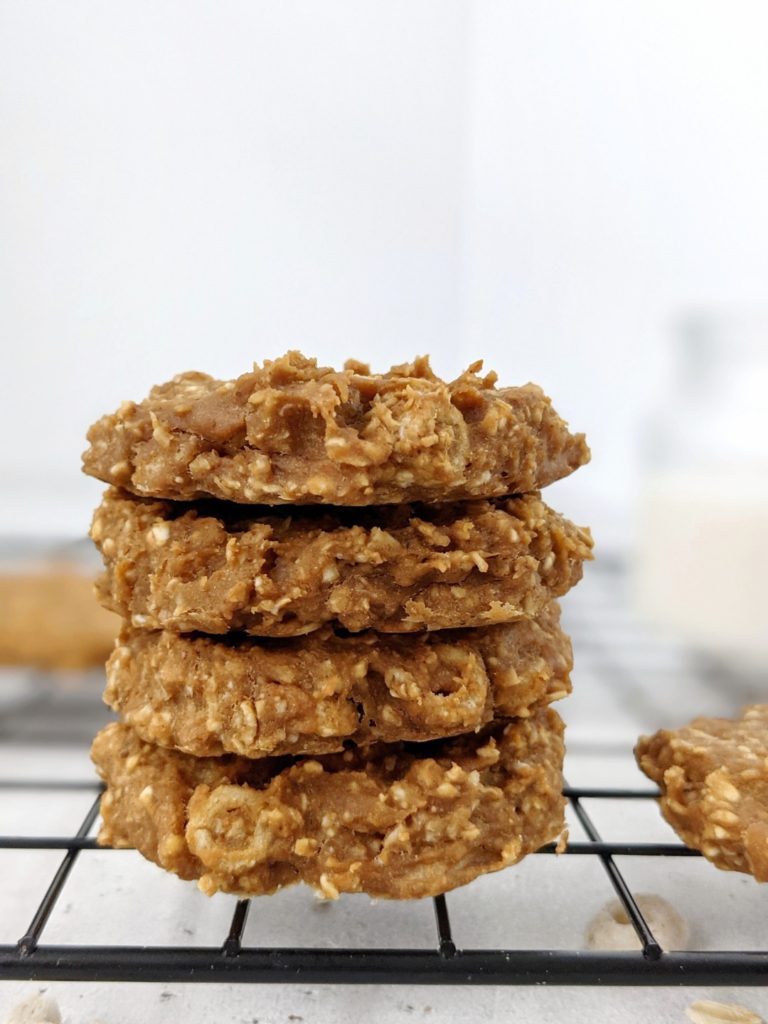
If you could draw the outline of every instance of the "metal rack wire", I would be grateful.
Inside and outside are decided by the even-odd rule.
[[[0,849],[66,851],[24,934],[15,945],[0,945],[0,977],[17,980],[205,982],[218,981],[263,982],[436,984],[683,985],[731,985],[758,986],[768,984],[768,952],[662,951],[628,883],[616,863],[615,857],[693,857],[699,854],[678,843],[620,843],[604,841],[584,807],[582,800],[652,800],[657,794],[651,790],[567,788],[566,796],[589,840],[569,844],[565,855],[597,857],[640,940],[642,948],[636,952],[501,949],[493,950],[458,949],[451,933],[450,894],[434,898],[435,940],[433,949],[307,948],[256,948],[243,945],[243,934],[251,902],[238,901],[227,933],[218,947],[91,945],[47,945],[44,940],[46,923],[65,889],[75,861],[98,847],[89,833],[98,813],[99,790],[95,783],[0,781],[0,790],[36,788],[52,792],[70,789],[92,789],[96,796],[75,835],[62,837],[0,836]],[[538,852],[543,856],[555,853],[551,844]]]
[[[595,892],[616,895],[641,942],[637,952],[610,952],[573,948],[524,948],[492,942],[488,949],[461,940],[462,891],[434,899],[434,933],[423,919],[424,904],[413,906],[413,920],[419,919],[421,948],[372,947],[368,932],[359,945],[337,933],[346,948],[330,948],[305,940],[304,946],[269,945],[269,927],[257,928],[268,915],[261,900],[236,902],[231,920],[216,918],[216,931],[205,935],[206,945],[170,941],[152,946],[141,941],[148,936],[122,931],[113,945],[97,940],[89,925],[76,944],[68,942],[69,927],[56,929],[56,916],[69,901],[93,900],[94,857],[113,863],[121,854],[99,849],[91,831],[98,814],[99,782],[9,778],[0,782],[0,801],[27,797],[52,805],[58,800],[94,799],[72,835],[0,835],[0,855],[17,856],[36,851],[64,851],[44,894],[17,943],[0,945],[0,978],[17,980],[191,982],[222,982],[555,985],[768,985],[768,949],[722,949],[729,944],[713,930],[698,950],[664,951],[639,906],[634,886],[645,858],[663,869],[679,859],[700,856],[678,842],[637,842],[633,831],[629,841],[614,842],[595,827],[605,808],[643,811],[657,795],[652,788],[569,787],[565,790],[578,839],[567,846],[565,866],[575,857],[595,863]],[[620,567],[603,559],[569,602],[567,627],[573,636],[579,674],[569,707],[589,721],[605,716],[612,701],[617,715],[627,710],[626,735],[616,736],[613,718],[599,745],[588,749],[601,770],[595,777],[600,783],[607,754],[618,748],[625,757],[638,730],[656,728],[664,719],[673,685],[680,704],[710,714],[727,713],[730,707],[758,698],[763,685],[724,676],[728,667],[700,665],[684,651],[666,647],[636,624],[623,594],[624,576]],[[0,708],[0,742],[42,750],[53,740],[82,750],[101,723],[98,696],[101,680],[92,679],[79,695],[63,694],[36,678],[33,685],[20,688],[21,698]],[[121,915],[109,883],[101,895],[105,917]],[[282,935],[307,934],[300,919]],[[576,728],[568,743],[575,749],[586,742]],[[748,903],[733,905],[739,922]],[[541,857],[554,857],[551,845],[538,852]],[[762,924],[750,933],[762,943]],[[723,922],[710,915],[713,928],[722,930]],[[255,932],[266,940],[248,941]],[[658,822],[658,810],[654,806],[651,820]],[[172,930],[173,940],[186,932]]]

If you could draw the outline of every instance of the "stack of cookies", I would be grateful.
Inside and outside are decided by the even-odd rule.
[[[555,601],[579,580],[592,538],[546,506],[537,491],[589,460],[583,435],[572,435],[537,386],[497,389],[494,375],[479,376],[480,363],[450,384],[436,378],[425,359],[378,376],[354,361],[337,373],[291,352],[228,383],[190,372],[154,389],[141,404],[126,403],[91,427],[84,470],[110,484],[91,526],[106,567],[98,586],[101,601],[124,618],[123,630],[107,667],[106,701],[121,717],[94,741],[93,757],[106,785],[100,843],[131,848],[204,889],[255,896],[303,880],[328,897],[360,890],[379,897],[412,898],[438,894],[518,860],[563,832],[562,721],[548,705],[570,692],[571,653]]]

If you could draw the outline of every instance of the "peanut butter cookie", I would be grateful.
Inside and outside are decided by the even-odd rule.
[[[103,603],[140,628],[219,634],[234,631],[267,636],[291,636],[309,632],[327,623],[357,632],[366,629],[395,632],[487,625],[536,614],[554,597],[561,596],[581,578],[583,560],[591,558],[592,536],[548,508],[537,495],[457,504],[351,509],[246,510],[230,503],[207,502],[196,505],[138,499],[110,489],[95,513],[91,533],[104,558],[106,572],[97,585]]]
[[[210,496],[243,503],[364,505],[424,501],[428,503],[533,491],[569,474],[589,460],[589,452],[582,434],[572,434],[536,385],[496,389],[496,374],[478,376],[479,362],[451,384],[436,378],[425,357],[374,376],[366,365],[352,361],[340,372],[322,367],[295,351],[224,383],[200,372],[188,372],[152,389],[141,403],[128,402],[90,427],[84,472],[139,495],[184,500]]]
[[[719,868],[752,874],[759,881],[768,881],[768,705],[756,705],[745,708],[740,719],[699,718],[679,730],[662,730],[650,737],[641,737],[635,748],[639,767],[663,790],[660,802],[663,815],[686,845],[699,850]]]
[[[217,639],[160,632],[126,630],[108,662],[105,700],[142,739],[198,756],[216,756],[229,752],[256,759],[270,755],[332,753],[349,744],[428,740],[478,730],[494,717],[529,716],[536,706],[557,700],[570,693],[571,641],[559,628],[559,608],[550,606],[536,619],[470,630],[402,635],[357,634],[340,638],[326,628],[304,638],[284,640]]]
[[[108,787],[102,801],[101,845],[136,848],[146,857],[185,879],[196,879],[204,893],[223,891],[249,896],[264,894],[303,880],[331,899],[343,892],[366,892],[375,897],[406,899],[432,896],[466,883],[481,874],[508,866],[556,837],[563,831],[562,762],[562,722],[547,708],[529,719],[495,723],[482,733],[428,744],[358,748],[318,758],[250,760],[234,757],[199,759],[144,743],[126,724],[111,724],[96,737],[91,754]]]

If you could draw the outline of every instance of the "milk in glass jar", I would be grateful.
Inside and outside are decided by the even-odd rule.
[[[640,613],[705,652],[729,658],[734,667],[768,667],[768,311],[764,315],[730,314],[689,317],[678,334],[673,385],[662,394],[647,436],[647,470],[640,496],[635,567],[635,595]]]

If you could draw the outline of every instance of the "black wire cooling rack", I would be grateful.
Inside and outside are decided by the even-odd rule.
[[[561,869],[578,858],[594,863],[594,896],[599,902],[616,895],[642,946],[634,952],[611,952],[572,948],[505,948],[502,942],[483,949],[458,940],[467,903],[477,904],[477,891],[462,890],[434,899],[434,934],[421,902],[403,909],[406,930],[418,918],[421,947],[403,948],[413,936],[394,933],[400,941],[388,948],[372,948],[369,928],[358,945],[328,921],[332,939],[345,942],[346,948],[328,948],[315,941],[296,946],[269,944],[271,906],[257,900],[236,902],[231,919],[216,917],[218,931],[206,933],[207,946],[188,943],[144,944],[160,906],[150,898],[136,919],[138,945],[121,944],[135,932],[118,929],[115,945],[95,941],[93,909],[106,920],[121,918],[114,877],[99,890],[97,857],[114,864],[122,853],[99,849],[91,832],[98,816],[99,782],[25,778],[0,779],[0,855],[33,859],[61,849],[63,856],[23,934],[14,944],[0,945],[0,979],[61,981],[223,982],[553,985],[768,985],[768,950],[729,949],[738,934],[764,943],[757,901],[764,896],[743,876],[725,876],[708,865],[691,863],[686,879],[704,867],[707,873],[693,883],[693,899],[702,906],[708,929],[697,950],[664,951],[638,905],[637,881],[647,858],[667,877],[666,891],[680,884],[679,859],[699,856],[678,842],[608,842],[594,822],[610,820],[602,813],[612,807],[614,819],[626,823],[648,807],[647,822],[660,822],[653,789],[569,787],[566,791],[577,841],[569,843]],[[682,649],[668,647],[637,624],[624,597],[625,574],[603,558],[565,605],[566,621],[578,657],[573,697],[566,704],[570,750],[586,749],[597,767],[596,781],[611,777],[610,751],[627,758],[634,736],[670,720],[670,702],[708,714],[722,714],[759,697],[764,682],[738,680],[726,666],[700,664]],[[104,681],[95,676],[84,691],[63,693],[43,677],[28,681],[19,700],[0,707],[0,740],[15,765],[15,750],[40,750],[62,742],[82,751],[99,725],[99,690]],[[56,807],[58,801],[85,801],[94,798],[78,829],[72,835],[10,835],[2,820],[3,800]],[[552,865],[545,878],[557,880],[545,909],[556,926],[567,901],[585,910],[585,895]],[[84,933],[60,926],[69,903],[92,912]],[[494,888],[488,906],[507,930],[504,915],[514,915],[515,899],[499,902]],[[579,733],[578,721],[607,723],[596,746],[592,733]],[[282,935],[315,934],[300,915]],[[712,891],[722,884],[730,885],[728,899],[710,907]],[[521,880],[519,889],[529,909],[536,897]],[[512,943],[532,937],[523,928],[511,929]],[[519,867],[492,878],[522,878]],[[141,898],[133,880],[125,887],[134,901]],[[539,850],[540,857],[555,859],[554,847]],[[624,735],[616,735],[617,724],[625,711]],[[15,886],[14,877],[4,874],[3,886]],[[6,917],[0,892],[0,927]],[[175,918],[176,906],[171,900],[165,909]],[[249,941],[252,934],[266,935],[266,941]],[[172,937],[192,934],[174,927]],[[753,928],[743,924],[750,911]],[[643,825],[631,836],[647,834]],[[67,936],[87,939],[70,944]]]
[[[565,855],[598,858],[642,945],[637,952],[502,949],[484,950],[458,948],[451,935],[450,894],[434,898],[435,938],[433,949],[309,948],[268,948],[244,946],[242,939],[251,901],[238,900],[227,933],[217,947],[93,945],[46,945],[45,925],[64,891],[75,861],[98,848],[89,833],[98,815],[99,792],[96,783],[18,782],[0,780],[0,791],[38,789],[54,794],[68,789],[94,790],[94,801],[73,837],[0,836],[0,849],[66,851],[26,931],[16,944],[0,946],[0,977],[16,980],[186,982],[263,982],[432,984],[683,985],[727,985],[758,986],[768,984],[768,951],[702,951],[668,952],[661,949],[615,857],[696,857],[697,853],[678,843],[617,843],[604,841],[584,807],[582,800],[652,800],[657,794],[651,790],[568,788],[565,794],[588,840],[570,843]],[[551,844],[538,852],[543,856],[556,853]]]

